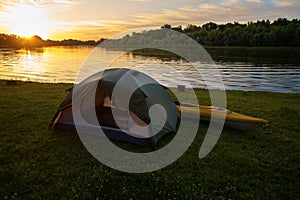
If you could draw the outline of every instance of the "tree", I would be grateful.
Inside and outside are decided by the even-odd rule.
[[[289,21],[285,18],[280,18],[276,20],[273,22],[273,25],[278,26],[284,26],[288,25]]]
[[[217,24],[213,22],[211,22],[204,24],[202,27],[202,28],[208,30],[206,31],[211,31],[218,28],[218,25]]]
[[[180,26],[174,27],[171,29],[179,32],[183,32],[181,24]]]
[[[202,27],[194,25],[190,24],[189,23],[183,31],[185,33],[193,33],[198,32],[202,29],[200,28]]]
[[[161,26],[161,28],[170,29],[173,27],[169,24],[163,24],[165,25]]]

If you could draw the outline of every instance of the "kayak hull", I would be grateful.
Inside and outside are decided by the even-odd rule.
[[[202,121],[209,122],[212,120],[217,123],[221,123],[225,122],[225,126],[228,127],[241,130],[250,129],[256,128],[267,123],[268,123],[268,121],[260,118],[257,118],[245,115],[222,108],[213,106],[200,106],[192,104],[179,104],[181,105],[177,105],[178,110],[187,117],[191,118],[195,118],[195,116],[199,116],[200,114],[200,120]]]

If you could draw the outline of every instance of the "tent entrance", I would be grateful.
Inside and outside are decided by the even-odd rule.
[[[112,95],[106,94],[103,99],[103,101],[100,105],[96,105],[95,107],[98,120],[99,124],[102,126],[106,126],[114,128],[118,128],[122,130],[130,135],[138,137],[149,137],[149,130],[147,124],[136,115],[132,112],[129,110],[119,108],[115,106],[110,97]]]

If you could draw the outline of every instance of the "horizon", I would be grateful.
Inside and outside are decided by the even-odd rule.
[[[0,34],[13,35],[25,39],[30,39],[36,36],[40,38],[45,41],[50,40],[50,41],[54,41],[73,40],[81,41],[85,42],[90,41],[95,41],[95,42],[108,39],[112,39],[110,38],[102,38],[102,37],[98,39],[86,39],[82,40],[77,38],[66,38],[60,39],[44,38],[39,35],[24,36],[13,34],[15,33],[6,33],[0,32]],[[272,20],[267,19],[263,19],[255,21],[248,21],[244,23],[241,23],[236,21],[232,22],[233,21],[220,24],[216,24],[218,25],[222,25],[238,23],[244,25],[245,25],[251,22],[255,23],[259,21],[261,22],[264,21],[269,21],[272,25],[272,23],[281,18],[279,18],[271,21]],[[134,30],[141,31],[139,32],[144,31],[153,30],[162,28],[162,26],[167,25],[171,25],[172,28],[176,28],[179,26],[183,26],[181,25],[174,26],[171,24],[165,24],[159,27],[149,27],[153,29],[148,29],[146,30],[142,28],[138,29],[131,30],[127,30],[126,34],[127,33],[131,33],[136,31]],[[205,22],[205,23],[200,25],[196,24],[189,24],[191,25],[195,25],[201,27],[206,24],[209,23],[216,23],[211,21],[209,22]],[[291,21],[294,19],[300,20],[300,18],[295,18],[291,19],[285,18],[290,21]],[[187,27],[187,25],[184,27],[182,27],[182,31],[183,30]],[[124,32],[123,34],[119,35],[119,37],[124,36]],[[281,19],[283,19],[282,17]]]
[[[155,28],[159,28],[165,24],[169,24],[175,27],[180,25],[185,28],[188,24],[200,26],[206,23],[211,22],[222,24],[238,22],[243,24],[252,21],[270,20],[271,22],[279,18],[295,19],[299,19],[300,2],[296,0],[269,0],[265,1],[259,0],[215,0],[211,1],[201,0],[167,0],[163,1],[157,0],[120,0],[112,2],[108,0],[99,1],[93,0],[88,0],[84,2],[77,0],[27,0],[11,1],[5,0],[0,3],[0,32],[6,34],[12,34],[27,38],[36,35],[40,37],[44,40],[59,40],[70,39],[86,41],[91,40],[99,41],[102,38],[108,38],[126,31],[134,29],[141,29],[149,27]]]

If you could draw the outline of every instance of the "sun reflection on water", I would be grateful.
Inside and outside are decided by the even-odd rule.
[[[20,56],[20,72],[28,76],[28,78],[32,79],[36,79],[37,78],[46,71],[44,63],[45,63],[44,60],[47,59],[47,55],[46,51],[44,54],[43,49],[36,49],[32,50],[28,49],[24,49],[24,53]]]
[[[22,49],[17,50],[9,49],[0,49],[0,79],[11,79],[27,81],[42,82],[66,82],[73,83],[81,64],[92,49],[92,47],[46,47],[42,48]]]

